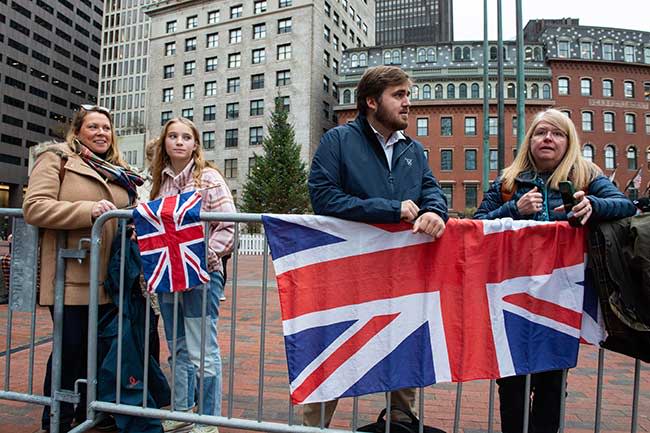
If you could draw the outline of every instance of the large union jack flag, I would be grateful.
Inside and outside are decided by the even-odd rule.
[[[148,290],[152,292],[171,292],[182,291],[209,281],[205,256],[204,229],[200,217],[202,199],[199,191],[190,191],[179,195],[169,196],[139,205],[133,212],[140,251],[142,256],[143,268]]]
[[[493,221],[449,220],[444,237],[434,242],[426,234],[413,234],[409,224],[374,225],[316,216],[264,215],[263,219],[272,254],[279,290],[292,402],[297,403],[325,401],[340,397],[429,385],[433,383],[492,378],[575,366],[580,338],[594,342],[601,338],[595,294],[584,286],[584,230],[571,228],[566,222],[546,223],[506,219]]]

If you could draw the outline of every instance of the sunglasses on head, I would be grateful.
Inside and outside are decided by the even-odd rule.
[[[110,115],[110,109],[107,108],[102,106],[97,105],[85,104],[80,105],[80,106],[83,110],[88,111],[94,111],[107,114],[108,115]]]

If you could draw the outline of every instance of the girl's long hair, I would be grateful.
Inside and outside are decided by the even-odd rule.
[[[162,180],[162,171],[169,165],[171,165],[171,161],[165,149],[165,140],[169,127],[175,123],[180,123],[187,126],[191,129],[196,145],[192,155],[193,163],[194,161],[193,176],[194,182],[197,188],[201,188],[201,178],[203,170],[207,167],[218,170],[211,162],[205,160],[204,157],[198,129],[193,122],[188,119],[181,117],[177,117],[169,120],[164,126],[160,136],[156,139],[154,147],[155,150],[153,159],[150,168],[152,176],[152,188],[150,194],[150,200],[156,199],[160,191]]]
[[[505,168],[502,173],[502,181],[505,191],[513,191],[515,186],[515,178],[521,173],[527,171],[538,171],[531,152],[530,142],[537,125],[543,121],[564,132],[567,137],[567,149],[562,159],[549,178],[548,183],[551,188],[558,189],[560,181],[569,180],[574,184],[576,191],[586,189],[591,181],[602,172],[600,168],[582,156],[581,147],[575,126],[569,117],[555,109],[548,109],[536,115],[527,131],[516,157],[511,165]]]

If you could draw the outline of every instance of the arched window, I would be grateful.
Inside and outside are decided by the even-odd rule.
[[[359,65],[359,59],[357,54],[352,54],[350,60],[351,58],[351,67],[354,68],[358,67]]]
[[[419,99],[419,87],[416,85],[415,85],[411,87],[411,99],[415,100]]]
[[[509,83],[507,86],[507,98],[515,98],[515,84],[513,83]]]
[[[391,64],[391,52],[389,51],[385,51],[384,54],[384,64],[387,65]]]
[[[447,85],[447,99],[455,99],[455,85],[452,83],[451,83]]]
[[[392,64],[401,64],[401,51],[399,50],[393,50],[392,55]]]
[[[525,56],[525,60],[528,61],[532,60],[533,56],[533,51],[532,47],[527,46],[526,48],[525,46],[525,53],[524,51]]]
[[[526,100],[529,96],[528,95],[528,89],[527,84],[524,84],[524,97]]]
[[[471,51],[470,47],[464,47],[463,50],[463,59],[464,61],[468,61],[471,60]]]
[[[492,87],[491,83],[488,83],[488,87],[487,90],[488,94],[488,98],[494,98],[493,93]]]
[[[436,60],[436,56],[435,49],[433,48],[429,48],[427,51],[427,61],[430,62],[435,62]]]
[[[548,84],[544,84],[542,87],[542,95],[543,99],[551,99],[551,86]]]
[[[613,145],[607,145],[605,148],[605,169],[615,169],[615,149]]]
[[[422,95],[423,99],[431,99],[431,86],[428,84],[427,84],[423,86],[423,90]]]
[[[455,47],[454,50],[454,61],[462,61],[462,48],[460,47]]]
[[[435,93],[434,98],[437,99],[442,99],[443,97],[443,87],[441,84],[437,84],[435,87]]]
[[[461,83],[459,86],[459,98],[464,99],[468,98],[467,97],[467,86],[465,83]]]
[[[351,102],[351,92],[349,89],[345,89],[343,93],[343,104],[350,104]]]
[[[532,84],[531,87],[531,98],[534,99],[539,99],[539,88],[538,84]]]
[[[591,162],[593,162],[594,150],[593,146],[590,144],[585,144],[583,147],[583,157]]]
[[[359,54],[359,66],[362,67],[366,67],[367,65],[367,54],[363,53]]]
[[[636,147],[632,146],[629,146],[626,153],[627,157],[627,161],[628,169],[632,170],[636,170],[637,168],[637,151]]]
[[[535,47],[534,50],[534,60],[537,61],[541,61],[542,59],[542,48],[540,47]]]
[[[421,62],[426,62],[426,51],[424,48],[420,48],[419,50],[418,48],[417,61],[418,62],[423,63]]]
[[[473,83],[471,86],[471,97],[472,99],[476,99],[480,98],[479,85],[478,83]]]
[[[497,60],[498,52],[497,47],[493,46],[491,47],[490,48],[490,61],[495,61]]]

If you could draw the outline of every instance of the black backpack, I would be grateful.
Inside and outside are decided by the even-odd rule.
[[[411,422],[398,421],[391,417],[390,428],[391,433],[419,433],[419,420],[411,413],[397,407],[392,407],[391,412],[399,411],[406,415],[410,418]],[[364,426],[357,429],[360,432],[385,433],[386,425],[385,415],[387,409],[383,408],[379,415],[376,422]],[[447,433],[444,431],[434,427],[423,425],[423,433]]]

